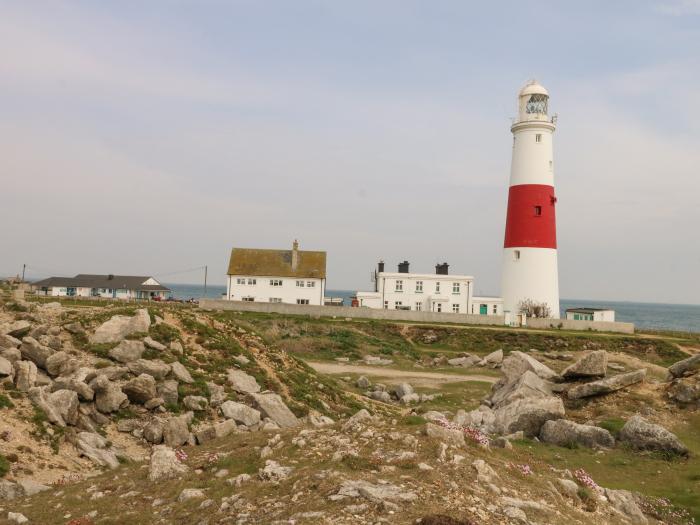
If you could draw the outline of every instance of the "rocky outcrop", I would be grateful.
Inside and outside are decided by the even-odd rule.
[[[649,450],[676,455],[687,455],[689,452],[686,446],[679,440],[677,436],[666,429],[662,426],[650,423],[640,416],[633,416],[626,423],[621,430],[618,437],[620,441],[628,444],[633,448],[640,450]]]
[[[157,393],[159,397],[163,398],[165,404],[168,405],[173,406],[177,405],[179,398],[178,386],[178,382],[174,380],[167,380],[157,385]]]
[[[145,346],[141,341],[131,340],[124,340],[117,346],[109,351],[109,357],[121,363],[125,363],[126,364],[140,359],[145,351]]]
[[[700,372],[700,353],[693,356],[675,363],[668,370],[672,377],[678,378],[694,374]]]
[[[90,382],[89,386],[95,393],[95,405],[98,411],[102,413],[109,413],[117,411],[128,406],[129,402],[128,397],[117,384],[113,383],[104,375],[99,375]]]
[[[234,420],[236,422],[246,426],[252,426],[257,424],[260,422],[261,416],[260,412],[244,404],[232,401],[227,401],[221,404],[220,409],[222,414],[225,418]]]
[[[542,397],[519,399],[494,411],[494,418],[493,427],[496,433],[503,434],[511,434],[518,431],[522,431],[526,437],[537,437],[542,426],[548,420],[564,418],[565,410],[561,399],[554,396],[549,397]]]
[[[631,492],[623,490],[606,489],[604,491],[605,496],[608,500],[614,509],[620,513],[632,523],[636,525],[646,525],[648,520],[641,509],[634,494]]]
[[[272,393],[253,393],[249,396],[255,408],[265,417],[269,418],[282,428],[292,427],[297,425],[301,422],[289,409],[278,394]]]
[[[136,359],[138,360],[128,362],[127,367],[134,375],[147,374],[158,380],[164,379],[171,371],[171,365],[167,364],[161,360]]]
[[[567,395],[570,399],[579,399],[587,397],[611,393],[631,385],[642,381],[646,375],[646,369],[642,369],[631,372],[621,374],[604,379],[575,386],[568,390]]]
[[[59,390],[67,390],[75,392],[77,394],[81,401],[92,401],[94,398],[94,391],[85,383],[76,379],[70,378],[57,378],[50,387],[53,393]]]
[[[546,421],[542,427],[539,436],[540,440],[544,442],[561,446],[581,445],[590,448],[604,447],[605,448],[612,448],[615,444],[615,440],[608,430],[596,426],[580,424],[563,419]]]
[[[496,368],[502,364],[504,357],[504,353],[502,349],[499,349],[489,354],[477,363],[479,367],[480,366],[485,367]]]
[[[136,311],[135,315],[131,317],[119,315],[114,316],[109,320],[98,327],[95,331],[89,338],[91,343],[112,343],[121,341],[127,336],[136,333],[147,333],[151,325],[150,317],[146,309],[141,309]]]
[[[208,406],[209,403],[206,397],[200,396],[185,396],[183,399],[183,404],[188,410],[199,411],[205,410]]]
[[[465,445],[464,433],[459,430],[450,428],[446,428],[436,424],[431,423],[427,423],[425,427],[425,434],[429,437],[433,438],[452,446],[461,447]]]
[[[180,462],[174,450],[168,446],[162,445],[153,447],[149,464],[149,468],[148,479],[153,482],[176,478],[182,475],[188,471],[187,466]]]
[[[28,336],[23,338],[20,350],[23,358],[31,361],[41,368],[45,368],[47,359],[56,351],[44,345],[32,337]]]
[[[189,428],[189,424],[192,420],[193,414],[192,412],[179,416],[169,418],[165,423],[163,429],[163,439],[166,445],[175,447],[183,445],[190,441],[191,435]]]
[[[189,384],[194,383],[194,379],[192,377],[189,371],[179,362],[176,361],[171,364],[171,371],[173,376],[180,382]]]
[[[154,378],[147,374],[140,374],[139,376],[132,379],[122,386],[122,390],[127,396],[131,402],[143,404],[153,398],[157,397],[156,382]]]
[[[29,396],[33,403],[43,411],[49,421],[59,426],[64,427],[68,424],[75,425],[78,420],[78,407],[79,403],[77,393],[66,390],[61,390],[51,393],[48,391],[48,387],[33,387],[28,392]]]
[[[19,361],[14,364],[15,372],[15,385],[18,390],[22,392],[28,392],[33,386],[34,388],[37,378],[37,367],[32,361]]]
[[[227,380],[233,390],[240,393],[249,394],[257,393],[262,390],[254,377],[241,370],[235,369],[229,369],[227,373]]]
[[[602,377],[606,375],[607,369],[607,352],[603,350],[591,352],[586,355],[573,364],[568,367],[562,372],[562,376],[566,379],[574,379],[583,378]]]
[[[75,440],[75,445],[80,455],[86,457],[99,466],[105,466],[113,469],[119,467],[119,461],[120,453],[112,447],[110,445],[107,439],[96,433],[84,432],[79,432]]]
[[[78,361],[70,356],[66,351],[58,351],[47,357],[45,364],[45,368],[48,374],[53,377],[62,376],[66,376],[73,373],[78,369],[80,365]]]

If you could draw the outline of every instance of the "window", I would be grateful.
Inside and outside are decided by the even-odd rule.
[[[302,281],[298,280],[296,282],[296,286],[299,287],[304,287],[305,285],[305,281],[301,280]]]
[[[280,279],[271,279],[270,282],[270,286],[277,287],[283,286],[282,285],[282,280]]]
[[[535,137],[535,142],[537,143],[541,143],[542,135],[540,134],[536,134]]]
[[[402,301],[395,301],[395,309],[403,309],[402,305]]]
[[[459,294],[460,292],[460,283],[456,282],[457,283],[453,283],[452,288],[452,293],[455,294]]]
[[[422,311],[422,302],[416,302],[415,305],[415,310],[418,311]]]
[[[514,260],[520,260],[520,250],[516,250],[512,253],[514,253]]]
[[[309,303],[309,299],[297,299],[296,302],[296,304],[301,305],[308,305]]]
[[[249,278],[247,282],[248,285],[256,285],[256,279]]]
[[[249,297],[242,297],[242,301],[250,302],[254,302],[254,297],[247,296]]]
[[[439,313],[442,312],[442,303],[437,303],[435,306],[435,310]]]
[[[455,313],[459,313],[460,309],[460,305],[458,304],[452,304],[452,312]]]
[[[395,285],[395,291],[398,292],[402,292],[403,290],[403,281],[401,280],[396,280]]]
[[[542,207],[540,206],[536,206],[534,207],[535,211],[535,216],[541,216],[542,214]]]
[[[246,283],[246,279],[244,278],[237,278],[237,284],[240,285],[245,285]]]
[[[416,281],[415,285],[415,292],[418,293],[422,293],[423,291],[423,281]]]
[[[277,298],[271,297],[270,299],[269,297],[269,302],[272,303],[282,303],[282,298]]]
[[[385,299],[384,304],[384,309],[388,309],[389,301],[386,301]]]
[[[492,312],[494,316],[495,314],[496,316],[498,309],[497,305],[494,304],[492,308]]]
[[[438,293],[440,292],[440,282],[436,282],[435,285],[435,292]]]
[[[307,281],[306,286],[309,287],[315,287],[316,282],[314,281]]]

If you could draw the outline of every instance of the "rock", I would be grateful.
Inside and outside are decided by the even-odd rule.
[[[23,338],[20,350],[24,359],[27,359],[35,363],[39,368],[45,368],[46,364],[46,360],[56,351],[39,343],[35,338],[27,336]]]
[[[19,525],[24,524],[29,522],[28,518],[26,518],[23,514],[14,512],[8,512],[8,514],[7,518],[10,523],[19,524]]]
[[[365,389],[369,388],[371,386],[371,382],[369,380],[366,376],[361,376],[356,380],[356,385],[358,388]]]
[[[373,391],[368,394],[368,397],[375,400],[380,401],[387,403],[390,403],[392,400],[391,396],[388,392],[384,391]]]
[[[482,361],[479,357],[471,355],[465,356],[456,358],[448,359],[447,363],[452,366],[471,367],[476,365]],[[501,361],[502,359],[502,350],[501,352]]]
[[[606,375],[607,369],[607,352],[603,350],[590,352],[586,355],[568,367],[562,372],[562,376],[567,379],[580,378],[601,377]]]
[[[207,427],[198,431],[195,435],[197,442],[200,445],[218,438],[224,437],[236,431],[237,427],[235,421],[231,420],[226,420]]]
[[[209,392],[209,402],[212,407],[218,407],[227,400],[227,395],[223,386],[222,386],[210,381],[211,382],[206,382],[207,388]]]
[[[180,341],[171,341],[169,345],[169,349],[174,353],[178,355],[183,355],[184,353],[184,349]]]
[[[109,413],[117,411],[128,406],[129,402],[128,397],[117,384],[110,382],[105,375],[99,375],[90,382],[89,386],[95,393],[95,405],[97,410],[102,413]]]
[[[641,510],[633,493],[625,490],[615,490],[606,488],[604,491],[606,497],[612,506],[636,525],[645,525],[649,522]]]
[[[64,329],[70,333],[74,335],[86,334],[85,328],[79,323],[75,322],[76,323],[71,323],[64,325]]]
[[[221,412],[224,417],[246,426],[252,426],[257,424],[260,422],[261,416],[260,412],[244,404],[232,401],[225,401],[220,407]]]
[[[600,380],[575,386],[568,390],[567,395],[570,399],[577,399],[610,393],[639,382],[645,378],[646,374],[646,369],[641,369],[635,371],[613,376]]]
[[[14,368],[11,362],[5,358],[0,356],[0,378],[9,377],[14,377]]]
[[[22,497],[24,494],[22,487],[15,483],[8,480],[0,479],[0,502],[7,500],[11,500]]]
[[[504,377],[497,384],[505,384],[514,382],[528,370],[532,372],[540,378],[544,380],[555,380],[559,377],[557,373],[531,356],[522,352],[515,351],[510,353],[508,357],[502,361],[502,370]]]
[[[414,393],[413,387],[409,384],[404,382],[396,386],[393,391],[397,398],[397,399],[401,400],[403,397]]]
[[[143,427],[143,437],[149,442],[153,444],[160,444],[163,440],[163,433],[165,424],[163,420],[159,418],[153,418],[146,423]]]
[[[316,412],[312,410],[308,415],[307,418],[308,423],[315,428],[319,428],[335,424],[334,420],[329,417]]]
[[[68,375],[76,371],[79,367],[79,362],[71,357],[66,351],[58,351],[46,358],[45,369],[49,375],[55,377]]]
[[[232,388],[237,392],[242,393],[257,393],[261,391],[261,389],[254,377],[241,370],[235,369],[229,369],[227,375],[227,379]]]
[[[342,429],[344,432],[355,431],[362,427],[363,424],[371,423],[374,419],[372,415],[365,409],[361,409],[352,416],[343,424]]]
[[[164,379],[171,371],[171,365],[167,364],[161,360],[157,360],[137,359],[137,360],[128,362],[127,366],[131,373],[137,375],[146,374],[158,380]]]
[[[121,363],[127,363],[141,359],[142,355],[145,351],[145,347],[143,342],[134,340],[124,340],[117,346],[109,351],[108,356]]]
[[[572,480],[568,479],[558,479],[557,484],[558,490],[562,495],[567,496],[575,500],[578,500],[579,485]]]
[[[478,366],[487,366],[492,368],[496,368],[503,362],[504,356],[503,349],[498,350],[493,352],[484,357],[480,362],[479,360]]]
[[[180,382],[189,384],[194,383],[194,379],[192,377],[189,371],[179,362],[176,361],[171,364],[171,371],[173,376]]]
[[[494,438],[490,440],[490,446],[494,448],[501,448],[511,450],[513,446],[508,438],[504,436],[500,436]]]
[[[634,448],[640,450],[652,450],[677,455],[688,455],[689,452],[686,446],[681,443],[677,436],[666,429],[662,426],[650,423],[640,416],[633,416],[626,423],[620,431],[618,438],[621,442],[625,442]]]
[[[57,378],[51,386],[51,390],[55,392],[59,390],[68,390],[76,393],[82,401],[92,401],[94,398],[94,391],[85,383],[76,379],[68,378]]]
[[[2,328],[2,332],[6,335],[16,338],[22,338],[28,333],[31,328],[31,324],[25,320],[19,320],[3,327]]]
[[[78,421],[78,413],[79,401],[78,394],[72,390],[62,389],[48,394],[48,402],[53,406],[54,410],[58,412],[65,423],[69,425],[76,425]]]
[[[2,334],[0,330],[0,348],[18,348],[21,344],[21,340],[14,337],[6,334]]]
[[[44,412],[48,421],[62,427],[66,427],[66,422],[61,414],[62,410],[59,410],[54,406],[49,397],[50,393],[46,387],[33,387],[28,390],[28,395],[31,401],[40,409]]]
[[[490,400],[493,408],[498,408],[520,399],[552,397],[551,383],[543,380],[530,370],[527,370],[511,383],[504,384],[492,392]]]
[[[193,499],[204,498],[206,493],[201,489],[187,488],[183,489],[178,497],[178,502],[182,502],[187,501]]]
[[[688,404],[695,403],[700,401],[700,375],[696,375],[696,376],[678,379],[674,379],[668,388],[668,396],[675,401],[682,404]]]
[[[564,417],[565,413],[564,407],[561,399],[557,397],[552,397],[519,399],[494,411],[494,418],[493,427],[497,434],[508,434],[522,430],[527,437],[534,437],[539,435],[542,425],[550,419],[559,419]]]
[[[101,368],[97,370],[92,371],[86,375],[85,380],[88,384],[94,379],[100,375],[105,376],[108,380],[113,381],[121,379],[127,377],[130,373],[128,368],[124,366],[106,366],[108,367]]]
[[[477,482],[486,485],[498,482],[500,478],[493,468],[488,465],[483,459],[478,459],[472,462],[472,467],[477,471]]]
[[[288,467],[282,466],[274,460],[266,460],[265,467],[259,469],[258,473],[260,478],[265,481],[269,481],[278,482],[288,477],[293,469],[292,467]]]
[[[293,427],[300,423],[297,417],[289,409],[278,394],[272,393],[251,393],[250,397],[255,408],[259,410],[262,416],[269,418],[282,428]]]
[[[171,446],[180,446],[188,442],[190,438],[190,433],[188,425],[191,420],[191,413],[179,416],[169,418],[166,422],[163,429],[163,438],[166,445]]]
[[[510,506],[506,506],[502,508],[503,514],[509,519],[508,523],[512,524],[517,523],[528,524],[530,523],[525,512],[521,509],[516,507]]]
[[[399,400],[401,403],[407,405],[407,404],[416,403],[420,402],[421,398],[419,394],[413,393],[402,396]]]
[[[608,366],[609,369],[622,372],[626,370],[624,366],[618,363],[611,363],[609,362],[607,366]]]
[[[143,424],[141,420],[137,419],[123,419],[118,421],[117,426],[117,431],[122,432],[130,433],[136,430],[142,429]]]
[[[178,477],[182,475],[188,471],[188,467],[179,461],[175,452],[172,448],[163,445],[153,447],[150,459],[148,478],[151,482],[166,480]]]
[[[15,384],[17,389],[22,392],[28,392],[35,385],[37,377],[37,367],[32,361],[20,361],[15,363],[14,367],[15,369]]]
[[[157,397],[156,382],[154,378],[147,374],[142,374],[137,377],[132,379],[122,386],[122,390],[127,396],[131,402],[142,404],[151,399]]]
[[[668,368],[668,370],[672,377],[678,378],[697,373],[700,369],[700,352],[686,359],[677,362]]]
[[[183,398],[183,404],[188,410],[199,411],[204,410],[208,408],[208,401],[206,397],[200,396],[194,396],[190,395]]]
[[[340,499],[348,497],[353,498],[357,498],[361,497],[375,503],[396,502],[411,502],[416,500],[418,496],[413,492],[389,483],[381,484],[375,484],[361,479],[344,481],[337,491],[335,499]]]
[[[166,351],[167,347],[161,343],[157,341],[156,341],[149,336],[143,339],[143,342],[145,346],[154,350],[159,351]]]
[[[80,455],[85,456],[99,466],[106,466],[113,469],[119,467],[119,461],[116,451],[110,447],[108,441],[99,434],[86,432],[79,432],[75,443]]]
[[[144,403],[144,407],[148,410],[153,410],[165,404],[165,400],[161,397],[156,397],[151,399],[150,399]]]
[[[96,329],[94,334],[89,337],[90,343],[109,343],[122,341],[127,336],[136,333],[147,333],[151,325],[150,317],[146,309],[141,309],[136,311],[135,315],[131,317],[119,315],[114,316],[109,320],[101,325]]]
[[[14,363],[22,360],[22,356],[20,350],[17,348],[11,347],[13,348],[4,348],[4,349],[0,347],[0,355],[14,365]]]
[[[611,433],[607,430],[596,426],[580,424],[563,419],[546,421],[542,427],[539,436],[540,440],[546,443],[554,444],[560,446],[569,446],[573,444],[578,444],[590,448],[602,447],[609,448],[614,447],[615,441]]]
[[[40,369],[37,369],[37,374],[36,379],[35,386],[49,386],[52,384],[53,380],[46,374]]]
[[[427,423],[424,431],[427,436],[457,447],[461,447],[465,445],[464,433],[459,430],[444,427],[431,423]]]
[[[175,406],[178,404],[179,398],[178,386],[178,382],[174,380],[167,380],[157,385],[157,393],[159,397],[163,398],[166,405]]]

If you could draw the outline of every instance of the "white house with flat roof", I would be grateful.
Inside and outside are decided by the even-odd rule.
[[[299,243],[295,240],[291,250],[232,248],[227,276],[227,290],[225,299],[235,301],[282,303],[305,305],[323,305],[326,285],[326,251],[299,251]]]
[[[611,309],[595,308],[570,308],[566,310],[566,320],[573,320],[594,321],[615,322],[615,311]]]
[[[487,315],[503,315],[503,299],[499,297],[477,296],[472,296],[471,301],[470,314]]]

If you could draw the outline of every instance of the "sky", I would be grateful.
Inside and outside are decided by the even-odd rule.
[[[452,272],[475,276],[475,293],[498,295],[512,139],[510,128],[519,88],[529,79],[536,78],[551,92],[550,109],[559,115],[554,141],[560,293],[567,298],[700,304],[700,0],[479,2],[434,0],[273,1],[253,0],[0,1],[0,275],[16,275],[26,263],[28,278],[85,273],[153,275],[165,282],[198,283],[207,264],[210,283],[224,283],[230,247],[287,248],[298,238],[303,249],[328,251],[328,289],[370,289],[369,274],[380,258],[391,268],[406,259],[414,272],[432,272],[436,262],[448,261]]]

